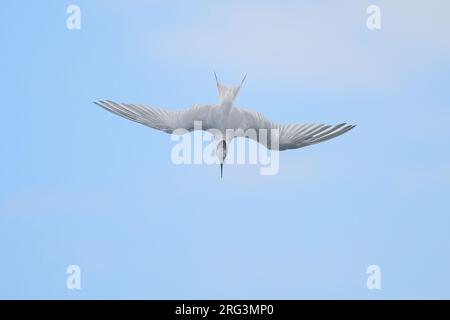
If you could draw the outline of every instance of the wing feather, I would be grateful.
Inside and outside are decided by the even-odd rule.
[[[256,141],[263,144],[268,148],[282,150],[299,148],[318,143],[331,139],[343,134],[356,126],[343,123],[336,125],[330,125],[310,123],[300,124],[290,123],[292,124],[283,124],[272,122],[264,118],[261,113],[243,109],[238,109],[239,113],[240,123],[233,129],[241,129],[245,132],[249,129],[256,129],[257,133],[256,137]],[[255,139],[255,135],[247,134],[247,138]],[[260,131],[257,129],[266,129],[266,131]],[[266,137],[262,137],[261,134],[266,134]],[[273,140],[278,139],[278,142]]]
[[[202,129],[206,130],[209,129],[210,124],[208,124],[209,114],[212,106],[208,105],[198,105],[182,110],[172,111],[146,105],[134,104],[118,103],[107,100],[100,100],[93,103],[115,114],[130,120],[167,133],[172,133],[177,129],[184,129],[190,131],[194,131],[194,121],[202,121]]]

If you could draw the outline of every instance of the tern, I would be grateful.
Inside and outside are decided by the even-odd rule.
[[[218,92],[219,100],[217,104],[210,104],[194,105],[189,108],[181,110],[168,110],[141,104],[118,103],[108,100],[94,101],[97,105],[115,114],[130,120],[170,134],[180,134],[178,129],[184,129],[180,132],[199,130],[195,122],[201,122],[200,130],[213,131],[216,143],[216,156],[219,162],[221,171],[221,179],[223,175],[223,165],[227,155],[227,151],[233,138],[241,136],[257,141],[269,149],[281,151],[291,149],[296,149],[325,141],[341,135],[355,127],[346,123],[331,125],[311,123],[300,123],[282,124],[268,120],[260,112],[235,107],[235,101],[245,80],[246,74],[238,86],[227,86],[219,82],[216,73],[214,73]],[[265,132],[266,138],[259,132]]]

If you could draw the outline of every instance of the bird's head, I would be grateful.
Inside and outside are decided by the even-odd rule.
[[[223,175],[223,165],[225,161],[227,154],[227,148],[226,141],[224,140],[220,140],[216,147],[216,155],[219,161],[219,162],[221,169],[221,179]]]

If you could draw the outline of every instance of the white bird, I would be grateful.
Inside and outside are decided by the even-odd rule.
[[[300,124],[280,124],[266,119],[261,113],[236,107],[234,103],[245,79],[246,74],[238,86],[227,86],[219,83],[217,76],[214,72],[220,101],[216,104],[195,105],[189,108],[181,110],[168,110],[141,104],[116,103],[108,100],[99,100],[94,103],[105,109],[122,117],[170,134],[177,133],[176,129],[183,129],[189,131],[195,130],[194,122],[201,121],[201,130],[215,130],[216,150],[216,155],[219,161],[221,169],[221,178],[223,173],[223,164],[227,155],[227,149],[234,137],[243,136],[254,140],[273,150],[280,150],[295,149],[325,141],[338,136],[352,129],[356,126],[343,123],[336,125],[330,125],[310,123]],[[265,138],[260,134],[265,131]],[[256,135],[248,133],[256,131]],[[230,130],[236,134],[229,134]]]

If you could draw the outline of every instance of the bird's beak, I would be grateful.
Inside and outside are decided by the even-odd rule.
[[[220,164],[221,170],[221,180],[223,176],[223,163]]]

